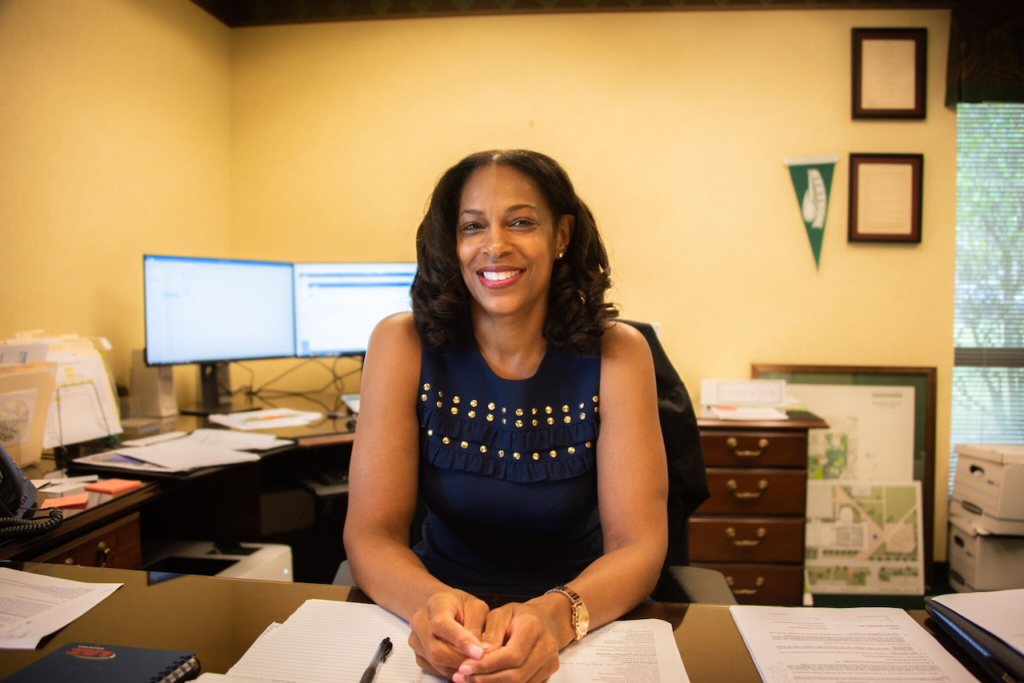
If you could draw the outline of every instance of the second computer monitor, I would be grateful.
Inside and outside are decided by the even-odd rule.
[[[394,313],[411,310],[410,288],[416,271],[416,264],[407,262],[382,263],[294,263],[296,354],[301,357],[359,355],[365,354],[372,330],[382,319]]]

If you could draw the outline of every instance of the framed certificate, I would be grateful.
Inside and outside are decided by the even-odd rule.
[[[926,118],[926,55],[927,29],[853,28],[852,33],[852,119],[884,118],[921,119]]]
[[[850,153],[850,164],[848,227],[848,241],[920,243],[922,230],[921,212],[922,200],[923,154],[866,154]]]

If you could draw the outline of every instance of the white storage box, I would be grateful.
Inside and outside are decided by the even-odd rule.
[[[959,592],[985,591],[1024,588],[1024,537],[982,535],[968,521],[951,516],[948,548],[950,573],[950,585]]]
[[[965,519],[974,526],[994,534],[1024,536],[1024,445],[1008,445],[987,444],[983,445],[957,445],[955,449],[959,456],[957,464],[950,514]]]

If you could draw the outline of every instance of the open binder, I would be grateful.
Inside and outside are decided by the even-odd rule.
[[[1016,649],[998,637],[930,597],[925,597],[925,607],[927,612],[943,630],[955,640],[971,657],[977,661],[993,681],[1001,683],[1024,683],[1024,656]]]

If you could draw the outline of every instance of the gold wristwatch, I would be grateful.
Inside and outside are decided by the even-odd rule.
[[[567,586],[561,585],[547,591],[545,594],[556,593],[563,595],[570,601],[571,607],[571,623],[575,633],[574,642],[578,641],[584,637],[587,633],[589,628],[589,612],[585,604],[577,593]]]

